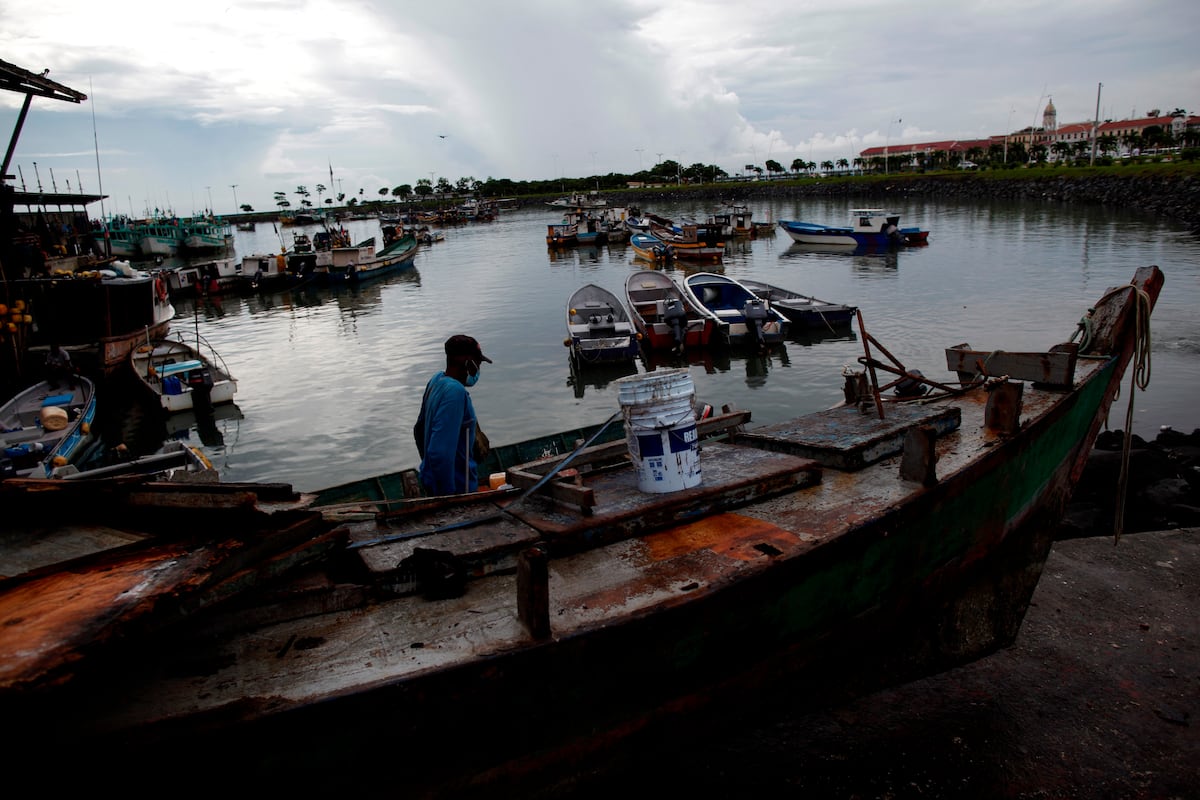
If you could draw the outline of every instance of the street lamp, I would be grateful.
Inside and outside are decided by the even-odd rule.
[[[890,132],[892,124],[898,124],[902,122],[902,119],[898,118],[895,120],[890,120],[889,123],[887,134],[885,141],[885,174],[889,174],[889,158],[890,136]]]
[[[1007,163],[1007,155],[1008,143],[1011,130],[1011,119],[1015,109],[1010,109],[1010,111],[1006,125],[1006,129],[1004,144],[1004,155],[1003,159],[1005,164]]]
[[[236,192],[237,184],[230,186],[233,191],[234,203],[234,212],[236,213],[239,209],[237,199]]]

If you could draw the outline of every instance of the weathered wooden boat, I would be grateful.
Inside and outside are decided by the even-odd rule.
[[[825,301],[767,283],[742,277],[739,282],[788,318],[793,332],[801,329],[846,327],[852,323],[858,307]]]
[[[627,311],[618,297],[602,287],[589,283],[575,290],[568,300],[566,308],[567,337],[564,342],[570,349],[573,360],[580,365],[596,363],[631,362],[638,357],[640,336],[635,329]]]
[[[636,256],[653,263],[669,263],[675,259],[675,251],[673,246],[665,243],[651,234],[639,232],[630,234],[629,241]]]
[[[232,228],[228,222],[212,218],[202,217],[201,218],[187,219],[181,221],[181,245],[184,250],[194,254],[220,251],[232,244],[233,240]]]
[[[552,223],[547,226],[546,242],[549,247],[568,247],[578,244],[578,224],[565,219],[558,223]]]
[[[362,283],[394,273],[412,266],[419,244],[415,236],[398,228],[385,226],[383,230],[385,241],[383,248],[376,252],[373,237],[353,247],[335,247],[332,251],[332,260],[329,266],[328,280],[335,284]]]
[[[635,329],[641,334],[644,348],[681,351],[689,348],[709,346],[718,327],[715,319],[693,303],[671,279],[668,275],[656,270],[639,270],[629,274],[626,283],[626,295]]]
[[[240,272],[242,281],[239,287],[240,292],[267,292],[281,290],[286,288],[299,280],[295,273],[288,271],[286,253],[273,254],[255,253],[243,257]]]
[[[708,217],[708,224],[719,227],[723,235],[727,238],[735,237],[740,238],[750,238],[754,232],[754,224],[752,218],[752,213],[746,205],[731,204],[725,209],[714,212]]]
[[[779,343],[785,339],[790,328],[790,323],[786,316],[763,300],[746,286],[731,277],[716,273],[696,272],[678,279],[678,285],[691,302],[702,309],[714,319],[721,335],[731,344],[748,344],[760,347]]]
[[[158,274],[166,283],[167,290],[172,299],[201,297],[226,293],[240,290],[244,283],[243,268],[244,259],[220,258],[203,261],[199,261],[161,270]]]
[[[650,233],[665,243],[672,246],[677,259],[708,261],[721,261],[724,257],[726,237],[722,232],[719,225],[686,223],[667,227],[652,221],[650,227]]]
[[[882,209],[869,208],[851,210],[851,224],[847,226],[832,226],[802,221],[780,220],[779,225],[796,243],[856,246],[898,246],[927,244],[929,232],[916,227],[899,227],[899,215]]]
[[[50,278],[34,278],[8,281],[10,297],[18,298],[30,309],[41,338],[30,351],[45,350],[49,341],[55,340],[71,351],[74,359],[86,370],[109,374],[125,367],[130,350],[139,343],[165,335],[176,312],[162,278],[132,268],[128,262],[116,261],[102,268],[55,274]]]
[[[232,402],[236,393],[237,382],[220,356],[201,336],[195,344],[176,338],[162,338],[140,346],[131,351],[129,361],[130,367],[137,380],[167,413],[206,409],[222,404]]]
[[[620,441],[510,468],[505,476],[515,489],[467,495],[389,513],[341,517],[240,485],[238,505],[205,486],[185,507],[180,489],[125,488],[97,510],[110,518],[141,500],[145,530],[186,529],[193,538],[130,546],[62,568],[0,568],[0,710],[18,737],[8,756],[34,775],[70,754],[74,767],[55,780],[95,785],[93,770],[137,755],[140,780],[188,778],[189,790],[239,785],[290,789],[340,785],[352,771],[373,764],[377,783],[418,797],[483,788],[503,792],[578,772],[613,753],[669,741],[677,748],[733,712],[768,704],[819,708],[978,659],[1014,642],[1053,541],[1055,528],[1133,357],[1131,393],[1147,374],[1149,316],[1164,280],[1153,266],[1095,301],[1072,340],[1035,354],[955,346],[945,349],[949,378],[915,401],[891,392],[916,372],[874,356],[882,350],[864,329],[861,368],[848,375],[843,405],[779,424],[751,427],[745,414],[699,448],[703,482],[667,495],[641,492],[627,445]],[[238,514],[240,525],[213,523]]]
[[[11,398],[0,407],[0,477],[55,477],[76,461],[93,437],[92,429],[97,409],[95,383],[85,376],[75,375],[60,381],[39,381]]]

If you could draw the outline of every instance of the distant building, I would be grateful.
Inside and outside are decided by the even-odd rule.
[[[1049,159],[1057,158],[1053,148],[1056,143],[1065,143],[1076,149],[1082,141],[1091,144],[1093,129],[1099,140],[1108,135],[1116,139],[1120,153],[1128,153],[1131,149],[1128,144],[1145,135],[1146,131],[1154,127],[1167,128],[1176,142],[1184,146],[1195,146],[1200,140],[1200,116],[1193,115],[1170,117],[1153,114],[1133,119],[1106,121],[1094,127],[1093,120],[1058,125],[1057,111],[1051,98],[1044,109],[1041,128],[1027,127],[1021,130],[974,140],[949,140],[870,147],[859,152],[859,159],[866,164],[884,158],[898,170],[918,168],[934,160],[934,153],[946,154],[951,162],[968,160],[968,153],[974,150],[986,154],[995,146],[1012,147],[1018,144],[1024,145],[1026,151],[1037,145],[1044,145],[1050,152]]]

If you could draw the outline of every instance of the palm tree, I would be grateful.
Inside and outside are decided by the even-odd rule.
[[[806,167],[806,162],[799,158],[793,160],[791,164],[791,171],[797,174]]]
[[[848,169],[849,163],[846,158],[840,158],[837,162],[837,166],[840,170],[844,171]]]

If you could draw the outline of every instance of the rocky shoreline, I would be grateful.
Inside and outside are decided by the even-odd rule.
[[[1123,209],[1135,208],[1151,216],[1180,221],[1194,234],[1200,235],[1200,178],[1189,172],[1166,172],[1159,174],[1140,173],[1132,175],[1108,174],[1084,176],[1066,174],[1026,178],[1006,173],[1001,177],[978,174],[950,175],[902,175],[883,180],[838,179],[801,182],[768,182],[721,184],[674,188],[668,191],[604,192],[610,204],[651,206],[654,202],[668,202],[683,199],[745,203],[770,199],[795,199],[807,197],[854,197],[865,203],[886,205],[902,198],[925,197],[947,200],[973,201],[999,199],[1049,203],[1094,204]]]
[[[1187,435],[1166,426],[1150,443],[1135,434],[1131,441],[1122,533],[1132,533],[1200,526],[1200,428]],[[1060,539],[1113,535],[1121,466],[1123,433],[1119,430],[1100,433],[1056,537]]]

